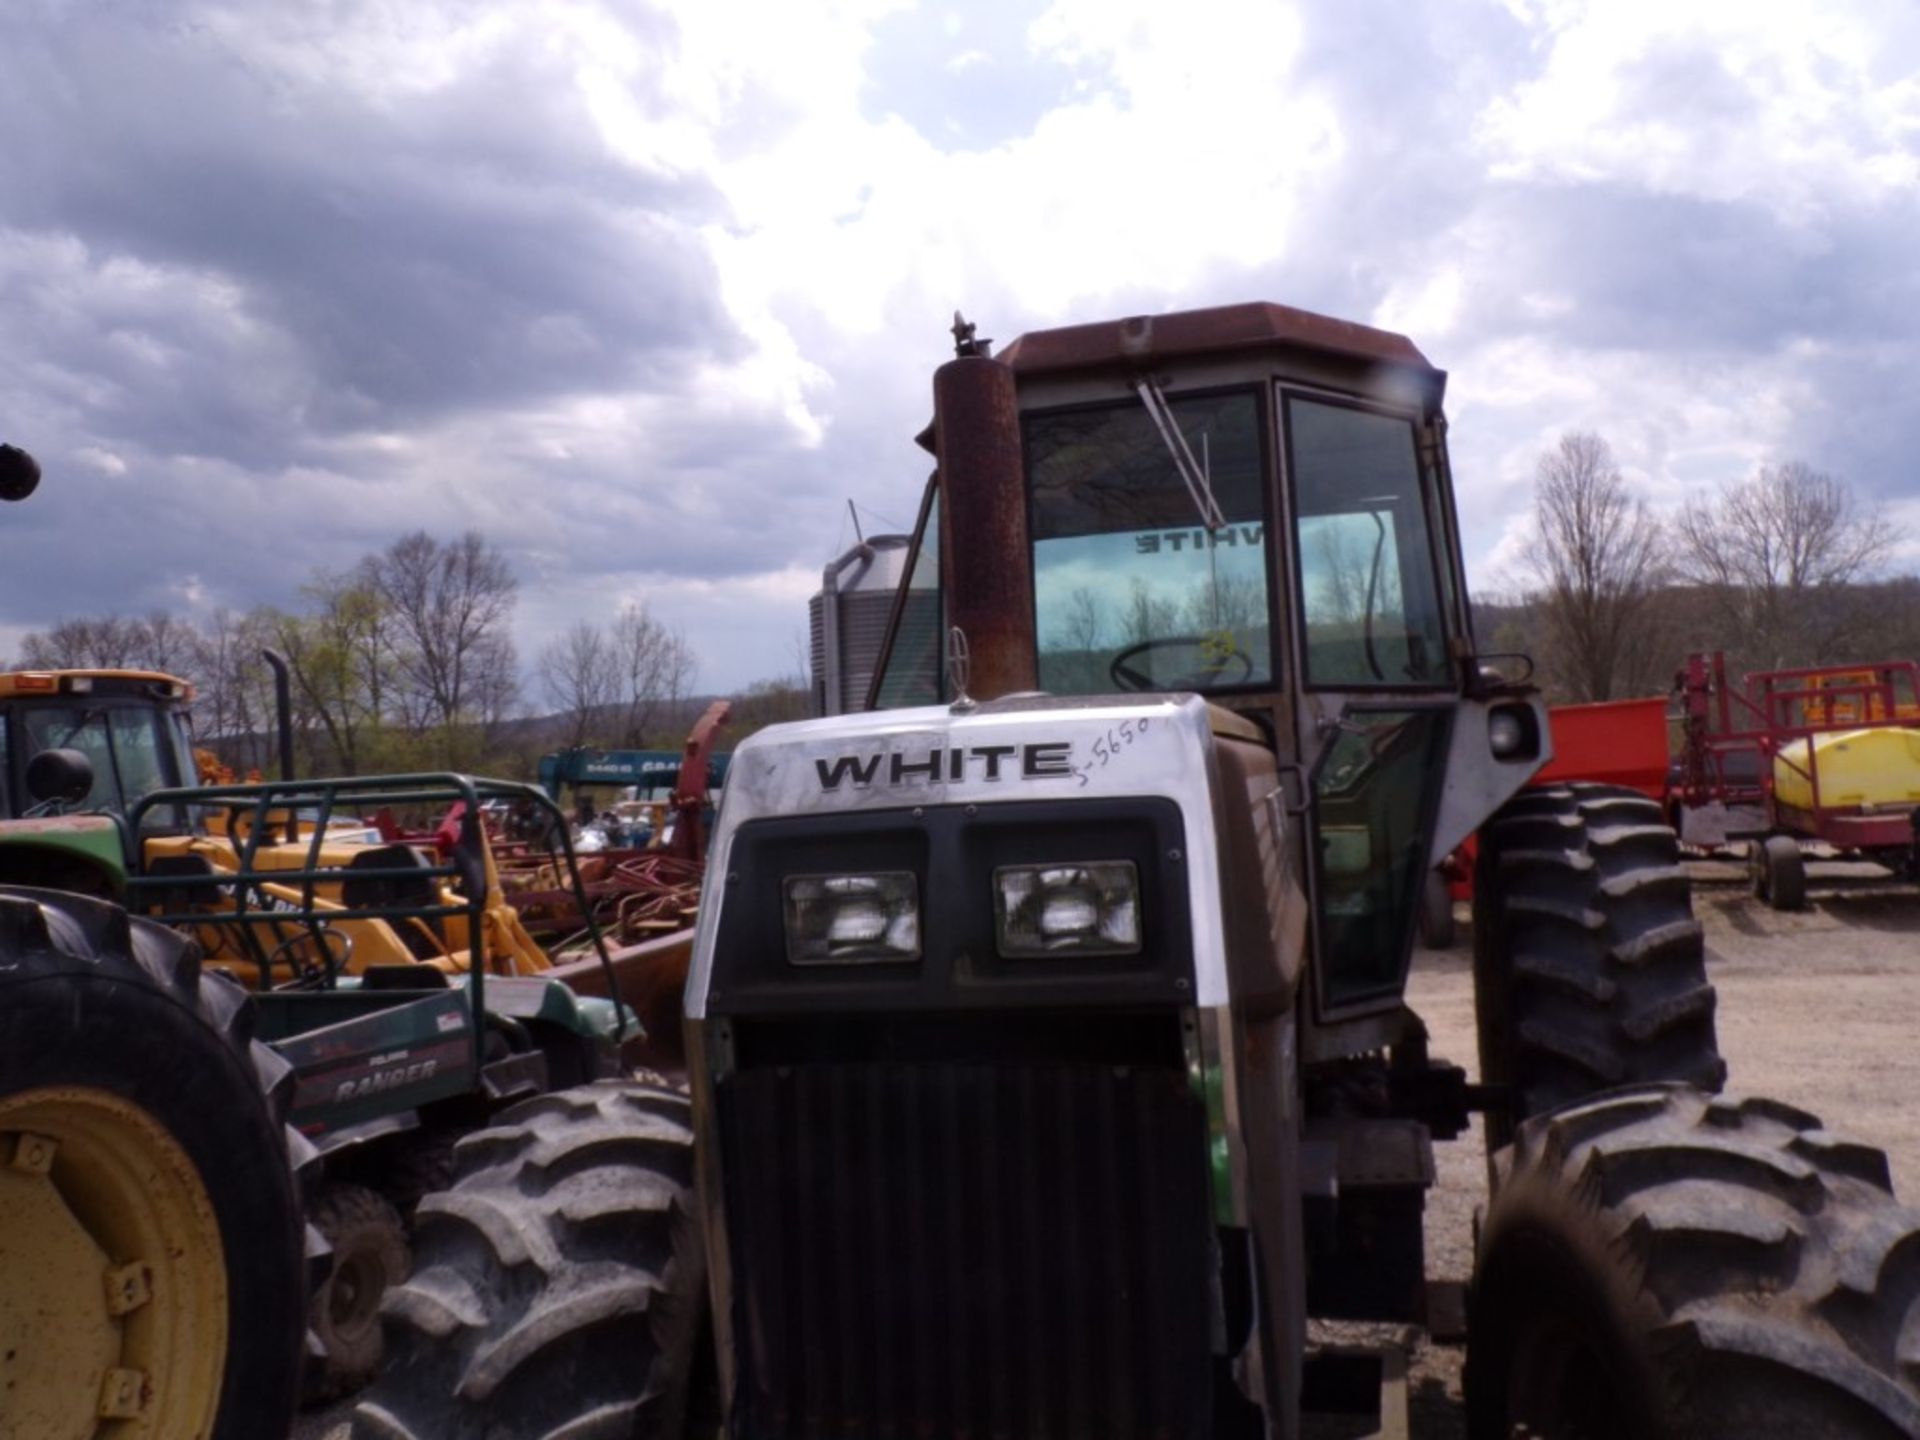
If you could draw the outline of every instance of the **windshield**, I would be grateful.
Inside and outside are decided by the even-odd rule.
[[[31,708],[21,718],[25,741],[22,762],[45,749],[64,748],[80,751],[91,763],[95,780],[91,791],[75,810],[124,813],[140,798],[155,790],[182,783],[172,772],[180,763],[181,738],[166,714],[144,706],[90,706],[69,704]],[[146,818],[149,826],[179,822],[156,811]]]
[[[1171,400],[1167,411],[1196,461],[1219,516],[1209,527],[1204,501],[1182,477],[1169,446],[1142,401],[1028,416],[1023,427],[1031,501],[1036,633],[1040,688],[1061,695],[1130,690],[1218,690],[1270,683],[1273,674],[1269,620],[1264,471],[1258,395],[1245,391]]]
[[[1290,476],[1297,510],[1297,551],[1308,685],[1322,688],[1407,687],[1451,684],[1413,425],[1408,419],[1289,395],[1286,400]]]

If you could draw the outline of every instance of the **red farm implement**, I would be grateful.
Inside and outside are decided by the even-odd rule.
[[[1663,804],[1667,797],[1670,769],[1666,698],[1656,697],[1549,707],[1549,720],[1554,757],[1535,777],[1536,784],[1576,781],[1604,783],[1634,789]]]
[[[1691,654],[1676,676],[1673,696],[1551,707],[1549,717],[1554,756],[1535,783],[1599,783],[1638,792],[1661,804],[1686,843],[1709,850],[1744,841],[1753,892],[1777,908],[1796,909],[1805,902],[1807,846],[1824,858],[1872,863],[1908,880],[1920,880],[1920,667],[1907,661],[1763,671],[1730,681],[1722,653]],[[1453,900],[1470,898],[1473,855],[1469,845],[1440,866]],[[1678,732],[1670,750],[1669,713],[1678,704]],[[1841,883],[1845,877],[1827,874],[1822,883]],[[1430,935],[1447,933],[1438,920]]]
[[[1920,878],[1920,667],[1909,661],[1753,672],[1737,687],[1729,682],[1723,654],[1696,653],[1675,677],[1684,724],[1672,802],[1680,815],[1683,838],[1708,845],[1747,839],[1754,891],[1780,909],[1804,904],[1806,884],[1804,845],[1817,842],[1842,858],[1876,863],[1909,880]]]

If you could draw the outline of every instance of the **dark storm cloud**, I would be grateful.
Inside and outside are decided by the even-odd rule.
[[[688,358],[738,348],[716,299],[713,271],[689,227],[715,215],[715,200],[700,182],[651,179],[607,156],[569,75],[546,50],[497,48],[442,88],[376,100],[320,72],[308,79],[266,70],[191,23],[142,20],[145,10],[64,10],[57,25],[37,6],[0,24],[11,76],[0,94],[0,185],[5,223],[16,230],[77,236],[92,253],[217,274],[239,286],[245,319],[288,336],[302,391],[296,411],[224,395],[236,376],[209,364],[193,404],[167,391],[120,392],[100,418],[165,450],[225,454],[258,465],[302,431],[398,427],[457,408],[527,401],[586,388],[669,385]],[[664,21],[642,29],[663,47],[672,40]]]
[[[0,625],[39,627],[64,614],[157,606],[291,604],[315,568],[341,568],[408,529],[481,527],[527,569],[573,565],[575,545],[612,569],[665,554],[679,567],[734,572],[783,563],[793,536],[744,526],[763,546],[716,546],[674,517],[705,480],[734,497],[759,480],[750,447],[790,448],[791,433],[739,426],[708,469],[646,498],[663,445],[619,427],[598,454],[569,463],[533,432],[540,415],[579,396],[686,395],[698,370],[745,354],[695,228],[723,217],[707,181],[651,172],[614,157],[580,95],[577,62],[523,24],[516,42],[467,49],[428,84],[350,73],[325,25],[353,18],[377,71],[386,23],[371,5],[313,14],[308,37],[272,29],[298,12],[208,18],[194,6],[27,4],[0,11],[9,78],[0,96],[0,435],[39,452],[48,478],[34,501],[1,514]],[[631,4],[618,17],[652,62],[624,91],[644,117],[665,105],[647,90],[673,62],[673,23]],[[425,4],[403,13],[422,28],[481,15],[462,5],[439,17]]]

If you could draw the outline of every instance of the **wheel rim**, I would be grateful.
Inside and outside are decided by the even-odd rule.
[[[386,1288],[396,1277],[388,1275],[388,1268],[379,1257],[363,1249],[336,1258],[335,1266],[328,1285],[328,1314],[331,1328],[338,1337],[357,1339],[377,1325],[380,1300]]]
[[[227,1345],[227,1276],[217,1216],[193,1162],[170,1133],[143,1108],[113,1093],[88,1087],[43,1087],[0,1099],[0,1211],[9,1217],[0,1234],[0,1384],[9,1400],[0,1422],[0,1440],[83,1440],[206,1435],[216,1419]]]

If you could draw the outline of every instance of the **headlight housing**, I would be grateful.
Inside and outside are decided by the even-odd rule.
[[[1000,955],[1010,958],[1036,956],[1137,954],[1141,949],[1138,873],[1130,860],[1000,867],[994,873],[997,942]]]
[[[1532,707],[1522,704],[1505,704],[1492,709],[1488,715],[1488,739],[1490,751],[1495,758],[1502,761],[1514,761],[1538,757],[1541,747],[1539,726]]]
[[[913,962],[921,956],[917,880],[912,872],[874,872],[859,874],[789,876],[784,882],[784,921],[789,962],[795,965],[827,965]]]

